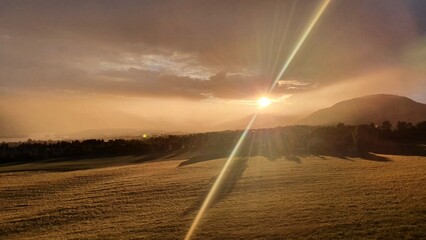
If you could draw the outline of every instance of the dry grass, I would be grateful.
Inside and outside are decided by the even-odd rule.
[[[238,182],[228,183],[233,187],[208,212],[196,233],[197,239],[251,239],[255,238],[318,239],[351,238],[359,239],[374,238],[408,238],[417,239],[426,238],[426,157],[386,156],[392,160],[388,162],[378,162],[359,159],[347,159],[312,157],[299,159],[270,161],[263,158],[250,158]],[[178,167],[183,160],[173,159],[136,164],[126,164],[133,162],[131,157],[114,159],[124,165],[111,165],[101,168],[103,159],[82,160],[85,170],[80,170],[71,162],[30,164],[0,167],[0,239],[182,239],[196,212],[192,211],[224,163],[223,159],[209,161]],[[38,171],[15,171],[39,168]],[[66,169],[75,171],[49,171]]]

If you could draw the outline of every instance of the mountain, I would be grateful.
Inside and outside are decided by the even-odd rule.
[[[426,104],[416,102],[406,97],[386,94],[379,94],[375,95],[369,95],[340,102],[328,108],[320,110],[297,122],[297,124],[304,125],[334,125],[338,123],[353,124],[351,125],[362,124],[367,124],[372,123],[379,124],[387,120],[394,124],[398,121],[403,121],[415,123],[426,121]]]

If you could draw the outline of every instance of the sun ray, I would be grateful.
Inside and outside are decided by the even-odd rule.
[[[218,190],[222,182],[229,167],[234,159],[235,156],[239,150],[243,142],[251,127],[256,119],[258,114],[256,112],[253,116],[236,144],[222,169],[212,187],[203,203],[194,220],[184,239],[189,240],[194,232],[202,217],[204,213],[207,209]]]
[[[290,25],[292,21],[296,6],[298,1],[296,0],[294,0],[288,17],[287,19],[285,28],[280,40],[279,45],[277,52],[277,55],[274,62],[272,70],[275,71],[279,62],[280,57],[284,46],[290,26]]]
[[[232,151],[221,170],[217,178],[204,201],[201,206],[201,207],[191,225],[184,239],[187,240],[191,239],[194,232],[200,222],[202,217],[214,198],[214,197],[221,185],[227,171],[233,160],[235,156],[239,150],[244,140],[256,119],[259,113],[255,113],[249,122]],[[279,73],[270,87],[269,92],[271,92],[275,87],[279,80],[283,75],[297,53],[311,31],[331,1],[332,0],[323,0],[323,2],[315,13],[312,20],[304,32],[301,38],[298,42],[287,60]]]
[[[290,64],[305,41],[307,37],[322,15],[329,4],[330,4],[331,0],[324,0],[314,15],[313,19],[312,20],[303,33],[300,39],[297,43],[295,47],[289,56],[272,84],[268,92],[272,92],[272,91],[276,86],[281,77],[282,77]]]

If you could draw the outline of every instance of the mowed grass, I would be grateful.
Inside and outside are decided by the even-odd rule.
[[[426,157],[386,156],[391,161],[379,162],[353,158],[344,159],[312,156],[298,159],[270,161],[262,157],[250,158],[241,177],[227,184],[233,188],[209,209],[195,234],[194,239],[334,239],[338,238],[373,239],[426,238]],[[131,156],[113,159],[124,164],[99,166],[104,159],[82,160],[87,169],[79,170],[69,162],[59,163],[43,163],[0,167],[0,239],[182,239],[196,214],[196,210],[224,163],[225,159],[212,160],[178,167],[185,159],[179,157],[134,164]],[[70,171],[65,171],[67,164],[71,164]],[[92,167],[87,167],[94,161]]]

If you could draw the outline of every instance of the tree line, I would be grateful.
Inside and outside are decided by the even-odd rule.
[[[271,158],[293,154],[340,154],[359,153],[373,151],[381,153],[410,154],[426,155],[426,150],[413,143],[426,142],[426,121],[415,124],[399,121],[394,128],[388,120],[379,125],[372,124],[355,126],[340,124],[333,126],[292,126],[250,130],[245,137],[238,155],[262,155]],[[179,151],[193,151],[199,154],[213,155],[219,157],[224,157],[231,152],[242,134],[242,130],[214,132],[181,135],[166,135],[147,138],[128,140],[121,139],[111,140],[94,139],[79,141],[39,142],[29,141],[17,144],[4,143],[0,144],[0,163],[30,161],[59,158],[74,158],[95,157],[119,155],[138,155],[163,153]]]

